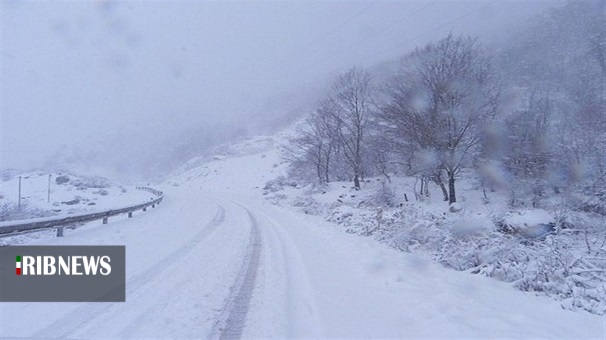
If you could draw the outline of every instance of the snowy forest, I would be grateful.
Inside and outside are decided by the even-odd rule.
[[[599,314],[605,313],[606,251],[606,124],[605,59],[606,47],[603,2],[572,1],[537,16],[524,27],[515,28],[502,42],[486,45],[473,36],[459,35],[455,32],[404,55],[397,61],[368,68],[354,67],[336,77],[324,96],[284,147],[283,157],[290,165],[289,176],[267,183],[268,192],[303,185],[309,190],[292,201],[307,213],[322,215],[345,226],[348,232],[371,236],[404,251],[424,251],[448,267],[511,282],[521,290],[543,293],[561,300],[563,308],[578,308]],[[336,200],[323,198],[337,192]]]

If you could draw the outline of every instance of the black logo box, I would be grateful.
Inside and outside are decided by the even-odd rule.
[[[0,248],[0,302],[125,302],[125,246],[7,246]],[[65,258],[72,256],[110,256],[111,273],[107,275],[101,275],[98,269],[97,275],[16,275],[17,256],[21,256],[23,262],[23,256],[61,256]],[[84,268],[80,267],[81,273]]]

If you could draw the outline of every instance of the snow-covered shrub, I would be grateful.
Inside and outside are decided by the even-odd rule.
[[[424,242],[422,249],[432,254],[437,261],[451,268],[489,276],[512,284],[519,289],[526,291],[540,292],[562,301],[564,306],[572,309],[581,308],[593,313],[600,314],[606,313],[606,295],[600,295],[606,288],[606,270],[604,266],[606,259],[604,248],[590,255],[583,251],[581,245],[582,239],[580,234],[573,240],[562,235],[549,235],[543,238],[530,240],[522,235],[507,235],[491,230],[461,235],[449,233],[433,224],[426,224],[425,238],[419,237],[417,228],[413,228],[409,234],[409,240],[414,239],[418,242]]]
[[[362,206],[351,201],[320,204],[310,196],[295,198],[292,203],[308,213],[322,215],[329,221],[343,226],[346,232],[362,235],[371,235],[397,249],[408,252],[423,252],[429,254],[438,262],[449,268],[487,276],[509,283],[521,290],[545,294],[561,301],[563,308],[583,309],[596,314],[606,314],[606,231],[601,225],[602,221],[599,217],[591,218],[585,213],[566,212],[567,228],[553,229],[557,214],[539,209],[512,211],[492,216],[471,213],[465,204],[459,205],[462,209],[457,212],[442,213],[436,210],[422,208],[425,204],[412,203],[393,208],[368,203]],[[536,227],[549,226],[548,232],[536,232]]]
[[[78,189],[81,190],[85,190],[89,188],[94,188],[98,189],[109,188],[111,185],[110,181],[102,177],[96,176],[92,177],[84,177],[72,180],[70,183]]]
[[[389,183],[382,181],[380,188],[375,195],[373,201],[376,205],[383,206],[392,207],[396,205],[396,194],[395,189],[391,187]]]
[[[606,216],[606,194],[602,193],[600,194],[596,194],[590,199],[580,203],[577,209],[586,212],[590,212],[602,215],[602,216]]]
[[[2,181],[8,181],[10,180],[19,174],[19,170],[9,169],[7,170],[0,171],[0,176]]]
[[[606,229],[599,209],[581,208],[588,202],[602,202],[602,196],[590,195],[579,189],[562,188],[557,192],[543,182],[530,180],[516,186],[510,196],[510,188],[494,192],[488,200],[481,200],[486,194],[482,185],[471,183],[471,190],[463,187],[458,202],[450,206],[440,201],[399,201],[395,191],[411,187],[413,178],[393,177],[389,183],[379,179],[366,183],[362,191],[352,191],[349,184],[332,183],[287,192],[296,196],[290,202],[306,213],[320,215],[329,221],[342,226],[344,231],[374,238],[404,252],[423,252],[448,268],[494,278],[508,283],[521,290],[549,296],[561,302],[564,308],[585,310],[597,314],[606,314]],[[431,185],[433,196],[440,197],[439,187]]]
[[[55,181],[57,185],[61,185],[69,182],[70,180],[70,178],[66,175],[59,175],[55,180]]]
[[[272,180],[266,182],[265,187],[264,185],[263,190],[266,192],[274,192],[282,190],[287,186],[296,187],[297,183],[291,180],[289,180],[284,176],[278,176],[278,177]]]
[[[270,196],[266,196],[266,200],[267,198],[272,204],[280,206],[288,197],[286,194],[281,193],[277,193]]]
[[[63,201],[60,203],[67,205],[75,205],[80,203],[80,197],[76,197],[72,200],[67,201]]]
[[[29,206],[25,201],[20,207],[17,204],[9,202],[0,202],[0,221],[8,221],[44,217],[56,215],[53,211],[49,211]]]
[[[303,197],[297,197],[292,200],[291,204],[296,207],[301,209],[304,213],[308,214],[317,215],[322,215],[323,209],[319,203],[309,196]]]

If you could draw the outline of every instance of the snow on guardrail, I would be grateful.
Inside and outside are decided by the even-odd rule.
[[[57,227],[57,237],[63,236],[63,227],[69,224],[83,222],[88,222],[103,219],[103,224],[107,224],[109,217],[127,213],[130,219],[134,211],[141,210],[145,211],[150,205],[152,208],[161,203],[164,197],[162,191],[147,187],[138,187],[135,189],[149,192],[157,196],[157,198],[145,203],[119,209],[115,209],[99,212],[75,215],[71,216],[53,217],[49,217],[25,220],[17,221],[9,221],[0,223],[0,236],[7,236],[12,233],[45,229]]]

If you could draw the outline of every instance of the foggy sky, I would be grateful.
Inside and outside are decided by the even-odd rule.
[[[557,2],[551,1],[385,1],[284,2],[110,1],[22,2],[1,0],[1,54],[0,169],[48,166],[58,153],[80,149],[80,159],[71,160],[102,174],[116,174],[115,159],[128,160],[117,172],[132,171],[141,157],[153,157],[154,149],[146,146],[175,142],[183,132],[193,127],[219,123],[241,125],[257,118],[270,98],[281,98],[284,111],[289,110],[289,96],[324,84],[326,79],[354,65],[367,66],[395,58],[417,46],[442,37],[450,32],[476,34],[486,42],[502,37],[528,17]]]

